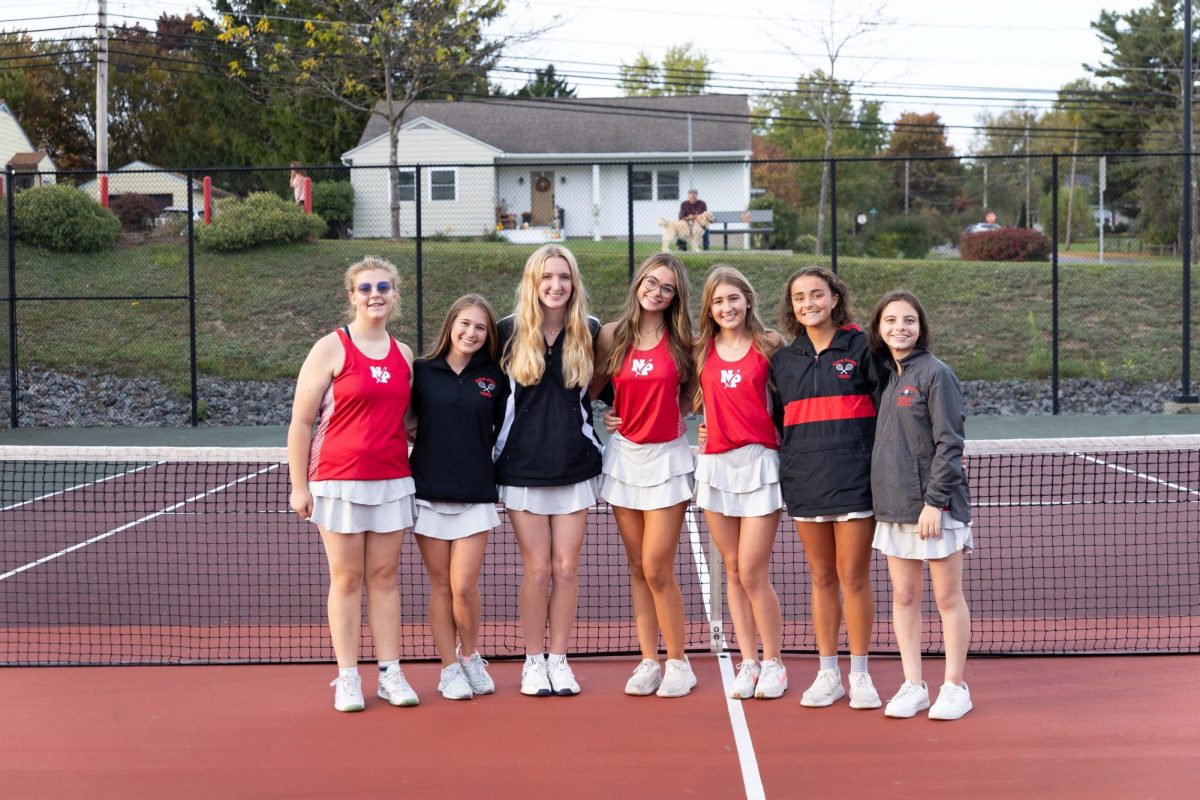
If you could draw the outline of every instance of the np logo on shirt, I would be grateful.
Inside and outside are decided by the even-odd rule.
[[[833,362],[833,367],[837,373],[837,378],[847,380],[851,378],[854,369],[858,366],[858,362],[849,358],[844,358]]]
[[[370,371],[372,376],[376,381],[378,383],[386,384],[390,378],[390,374],[386,367],[378,366],[371,366]]]
[[[480,391],[480,396],[489,398],[493,396],[492,394],[496,388],[496,383],[490,379],[485,377],[477,377],[475,382]]]
[[[647,377],[654,368],[652,359],[640,359],[634,358],[631,363],[631,371],[637,376]]]
[[[901,408],[907,408],[912,406],[919,395],[917,388],[910,385],[904,385],[898,393],[896,405]]]
[[[740,369],[721,369],[721,382],[724,387],[728,389],[734,389],[742,380]]]

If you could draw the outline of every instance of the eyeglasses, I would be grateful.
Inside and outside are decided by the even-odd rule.
[[[652,276],[647,275],[642,282],[649,292],[658,292],[664,297],[669,299],[674,297],[676,293],[676,287],[670,284],[660,282]]]
[[[381,281],[373,285],[367,282],[361,283],[357,285],[357,292],[362,295],[369,295],[373,288],[381,295],[387,295],[393,290],[393,284],[389,281]]]

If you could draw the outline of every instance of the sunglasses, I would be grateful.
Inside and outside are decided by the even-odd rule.
[[[356,288],[358,293],[364,295],[369,295],[373,288],[381,295],[389,294],[393,288],[393,284],[389,281],[381,281],[373,285],[367,282],[358,284]]]

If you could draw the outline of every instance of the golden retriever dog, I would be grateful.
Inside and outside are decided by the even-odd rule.
[[[695,221],[659,219],[658,225],[663,228],[662,241],[662,251],[670,251],[677,240],[682,240],[686,242],[688,251],[696,251],[701,249],[704,232],[711,224],[714,218],[711,212],[707,211],[697,216]]]

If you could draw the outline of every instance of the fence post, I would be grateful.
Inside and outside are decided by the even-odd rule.
[[[189,323],[190,411],[190,425],[195,428],[198,424],[198,391],[196,329],[196,301],[194,241],[194,192],[195,186],[193,170],[189,169],[187,173],[187,191],[188,247],[188,289]],[[205,177],[206,198],[211,184],[210,179]],[[205,206],[206,217],[208,210],[208,202]]]
[[[1051,382],[1052,400],[1052,413],[1057,416],[1060,412],[1060,343],[1059,320],[1060,306],[1059,289],[1060,285],[1059,266],[1059,193],[1058,154],[1053,154],[1051,158],[1052,195],[1051,199],[1052,219],[1052,248],[1051,255],[1052,277],[1052,366]],[[1071,225],[1070,218],[1066,224]]]
[[[838,271],[838,240],[837,217],[837,159],[831,159],[830,164],[830,230],[831,252],[831,271],[836,275]]]
[[[10,426],[13,430],[19,427],[19,390],[16,301],[17,303],[16,286],[15,230],[14,207],[14,170],[10,164],[6,167],[5,182],[5,191],[7,227],[6,243],[8,264],[9,347],[10,373]]]
[[[1195,403],[1198,399],[1191,391],[1190,355],[1191,277],[1193,239],[1192,220],[1192,155],[1193,151],[1192,120],[1192,3],[1184,3],[1184,24],[1184,86],[1188,86],[1188,91],[1183,92],[1183,109],[1184,113],[1183,128],[1184,161],[1183,168],[1183,200],[1182,213],[1183,217],[1182,308],[1182,344],[1181,389],[1179,403]]]
[[[414,170],[415,210],[415,264],[416,300],[417,352],[424,353],[423,336],[423,242],[422,219],[422,195],[421,164],[416,164]]]
[[[635,233],[634,224],[634,203],[632,194],[633,174],[633,162],[627,162],[627,206],[628,228],[628,279],[631,285],[634,277],[635,262],[634,237]]]

